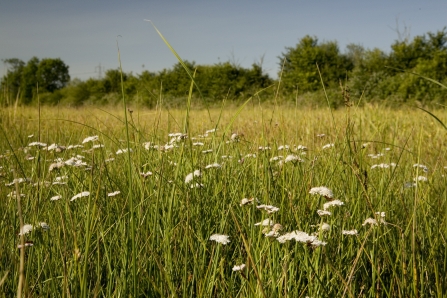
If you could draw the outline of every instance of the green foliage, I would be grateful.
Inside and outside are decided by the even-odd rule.
[[[332,108],[342,106],[344,101],[340,91],[340,83],[349,87],[353,102],[361,98],[363,102],[368,101],[383,100],[395,104],[417,101],[421,104],[445,104],[447,90],[432,81],[447,85],[447,31],[445,30],[396,41],[392,44],[389,53],[376,48],[367,49],[357,44],[349,44],[342,53],[335,41],[319,42],[318,38],[307,35],[301,38],[295,47],[287,47],[280,57],[281,99],[274,95],[276,88],[270,88],[256,96],[258,100],[287,101],[310,106],[318,106],[328,102]],[[74,80],[69,83],[68,67],[61,59],[41,59],[34,57],[26,63],[17,58],[2,60],[8,67],[7,73],[1,80],[1,102],[7,106],[15,103],[30,104],[36,101],[37,87],[42,102],[51,105],[60,103],[75,106],[86,104],[117,104],[121,99],[121,88],[123,87],[127,102],[154,108],[159,101],[168,106],[175,107],[183,105],[189,93],[192,73],[197,86],[193,89],[194,104],[216,104],[223,100],[244,101],[258,91],[276,83],[263,70],[261,64],[254,64],[248,69],[233,63],[225,62],[209,65],[199,65],[194,62],[182,61],[169,68],[156,72],[145,71],[140,74],[122,73],[124,86],[121,86],[121,72],[118,68],[108,70],[103,79]],[[323,94],[322,81],[328,98]],[[201,92],[196,92],[198,86]]]
[[[285,91],[292,92],[296,90],[305,91],[315,91],[321,88],[321,81],[318,69],[319,67],[325,85],[331,87],[338,86],[340,80],[344,80],[347,76],[347,72],[353,69],[353,61],[339,51],[337,43],[333,41],[319,43],[317,38],[307,35],[301,39],[297,45],[293,48],[289,47],[286,52],[280,58],[281,67],[284,62],[282,73],[282,80]]]
[[[61,89],[66,86],[70,79],[69,72],[69,68],[60,58],[52,59],[48,58],[40,60],[36,57],[32,57],[26,64],[21,60],[16,58],[3,60],[9,67],[6,76],[2,78],[1,84],[2,92],[6,98],[6,105],[16,98],[19,98],[23,104],[30,104],[36,96],[37,87],[41,93],[53,93]],[[60,101],[56,97],[50,100],[49,102]]]
[[[195,71],[196,81],[200,87],[203,96],[201,100],[215,102],[224,99],[243,99],[253,95],[257,91],[272,84],[273,80],[268,77],[259,65],[253,65],[251,69],[247,69],[233,65],[228,62],[211,65],[197,65],[193,62],[185,61],[186,66]],[[172,69],[165,69],[157,73],[146,71],[137,76],[130,73],[123,73],[123,82],[124,92],[129,102],[138,102],[147,107],[154,107],[157,101],[162,97],[167,104],[177,105],[188,96],[191,80],[181,64],[177,62]],[[91,79],[84,83],[79,81],[72,83],[64,89],[66,97],[65,102],[75,106],[85,103],[106,104],[116,104],[119,99],[118,95],[121,91],[120,70],[108,70],[103,80]]]
[[[407,40],[401,41],[396,41],[391,47],[391,51],[388,55],[377,49],[366,51],[360,60],[360,63],[356,63],[355,67],[352,73],[351,79],[352,88],[356,94],[364,93],[367,97],[372,98],[386,99],[392,96],[402,101],[407,101],[416,100],[426,103],[432,101],[438,101],[444,103],[447,91],[439,86],[425,79],[410,73],[416,73],[442,83],[447,81],[447,33],[445,29],[436,33],[428,33],[422,36],[416,36],[411,42]]]
[[[447,297],[446,243],[447,231],[447,198],[445,170],[441,161],[445,151],[445,128],[438,124],[446,118],[441,112],[407,110],[392,111],[375,107],[337,111],[294,109],[277,107],[275,115],[263,107],[246,105],[243,111],[229,109],[201,111],[135,109],[133,114],[126,111],[129,121],[116,109],[91,109],[45,108],[40,126],[37,108],[0,109],[0,208],[2,212],[0,238],[0,297],[15,297],[23,273],[23,297],[52,297],[59,292],[68,297],[375,297]],[[190,116],[189,137],[172,138],[168,132],[183,132],[182,120]],[[329,197],[311,195],[310,189],[324,185],[331,189]],[[212,240],[214,234],[226,234],[230,240],[225,245]],[[20,237],[23,224],[33,225],[33,230]],[[330,198],[342,201],[344,205],[326,206]],[[34,246],[25,246],[20,257],[21,238]],[[256,226],[267,218],[276,225]],[[275,211],[262,210],[262,205],[280,208]],[[36,141],[47,143],[47,148],[34,146]],[[299,144],[309,147],[306,152],[294,147]],[[238,271],[231,269],[245,263],[245,269]],[[230,131],[238,131],[240,138],[231,137]],[[84,138],[97,135],[94,144]],[[323,209],[332,213],[323,217],[319,215]],[[133,149],[124,155],[120,149]],[[198,169],[200,174],[187,179]],[[322,149],[332,142],[334,147]],[[312,235],[304,239],[299,234]],[[77,196],[88,191],[88,196]]]

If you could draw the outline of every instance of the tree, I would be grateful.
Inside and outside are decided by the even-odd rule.
[[[20,95],[21,75],[25,64],[22,60],[15,58],[10,59],[6,59],[2,61],[7,65],[7,74],[2,78],[1,83],[1,87],[4,91],[4,95],[6,93],[8,98],[14,98]]]
[[[39,83],[39,87],[51,93],[62,88],[66,86],[70,79],[69,72],[69,68],[61,59],[57,58],[58,59],[44,59],[40,61],[36,74],[37,79]]]
[[[337,43],[333,41],[325,42],[319,44],[317,38],[307,35],[301,39],[295,47],[286,47],[287,51],[280,56],[280,66],[284,66],[282,70],[282,79],[283,85],[286,91],[294,91],[297,87],[302,91],[313,91],[318,90],[321,86],[321,82],[317,67],[319,67],[325,85],[330,85],[337,86],[340,79],[345,79],[348,71],[353,70],[353,62],[346,56],[340,53]]]
[[[40,92],[47,92],[52,93],[66,86],[70,79],[67,65],[60,59],[51,59],[49,58],[40,60],[36,57],[32,57],[26,64],[19,59],[15,58],[3,60],[8,66],[9,64],[7,75],[2,79],[1,88],[7,91],[8,97],[15,97],[19,96],[24,104],[29,104],[35,96],[36,91],[38,86]]]
[[[33,57],[28,61],[21,74],[21,89],[22,91],[21,96],[23,104],[29,104],[32,100],[34,96],[38,81],[36,76],[39,66],[39,60],[37,57]]]

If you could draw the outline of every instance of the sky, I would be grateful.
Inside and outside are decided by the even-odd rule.
[[[40,58],[61,58],[69,67],[71,78],[87,79],[91,77],[98,78],[105,70],[119,68],[118,43],[123,71],[138,74],[145,70],[156,72],[173,66],[177,61],[151,23],[143,20],[151,20],[183,60],[194,61],[198,64],[212,64],[229,61],[248,68],[254,63],[262,62],[263,70],[275,79],[280,69],[280,56],[289,47],[294,47],[304,35],[316,36],[319,41],[337,41],[342,52],[349,43],[359,44],[369,49],[378,48],[389,53],[391,44],[399,38],[398,32],[411,37],[441,30],[447,25],[447,0],[441,0],[335,0],[258,0],[218,1],[212,0],[156,1],[123,0],[119,1],[71,0],[0,0],[0,59],[18,58],[26,62],[34,56]],[[6,65],[0,61],[0,77],[6,73]]]

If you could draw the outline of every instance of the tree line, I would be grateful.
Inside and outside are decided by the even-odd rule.
[[[395,40],[388,54],[378,48],[367,49],[357,44],[349,44],[343,52],[335,41],[319,41],[317,37],[306,35],[293,47],[286,47],[285,52],[278,57],[280,85],[280,89],[267,87],[278,84],[279,80],[272,79],[264,72],[261,63],[254,64],[248,69],[231,62],[223,62],[212,65],[200,65],[186,61],[186,65],[195,75],[195,80],[201,91],[201,100],[210,103],[226,100],[242,100],[255,95],[261,100],[273,99],[278,89],[283,98],[294,99],[296,95],[312,94],[321,91],[323,84],[329,95],[334,94],[333,102],[334,106],[342,103],[343,99],[339,91],[341,85],[349,89],[353,97],[368,100],[387,100],[391,99],[395,102],[419,101],[423,103],[445,103],[447,90],[429,80],[422,78],[427,77],[447,86],[447,32],[445,28],[435,33],[429,32],[411,39]],[[68,66],[60,59],[39,59],[34,57],[26,63],[16,58],[3,60],[8,66],[8,71],[1,81],[1,100],[3,105],[11,104],[17,101],[21,104],[31,104],[36,102],[38,91],[40,102],[48,104],[63,104],[75,106],[86,104],[114,104],[120,101],[122,86],[129,102],[137,102],[152,108],[160,100],[173,105],[183,102],[190,90],[191,80],[179,62],[171,68],[156,72],[144,71],[137,75],[130,73],[122,73],[117,69],[107,70],[103,79],[70,80]],[[256,92],[264,88],[268,89],[259,94]],[[123,78],[123,85],[121,85],[121,74]],[[193,94],[198,98],[198,91]]]

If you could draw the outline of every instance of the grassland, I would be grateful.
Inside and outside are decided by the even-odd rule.
[[[243,109],[195,110],[134,110],[126,115],[120,110],[44,108],[40,111],[29,108],[3,109],[0,113],[1,132],[0,141],[0,292],[3,297],[16,296],[19,288],[27,297],[136,297],[443,297],[447,296],[446,149],[446,131],[436,119],[418,109],[392,110],[376,107],[307,110],[251,105]],[[444,110],[433,111],[442,122],[447,118]]]

